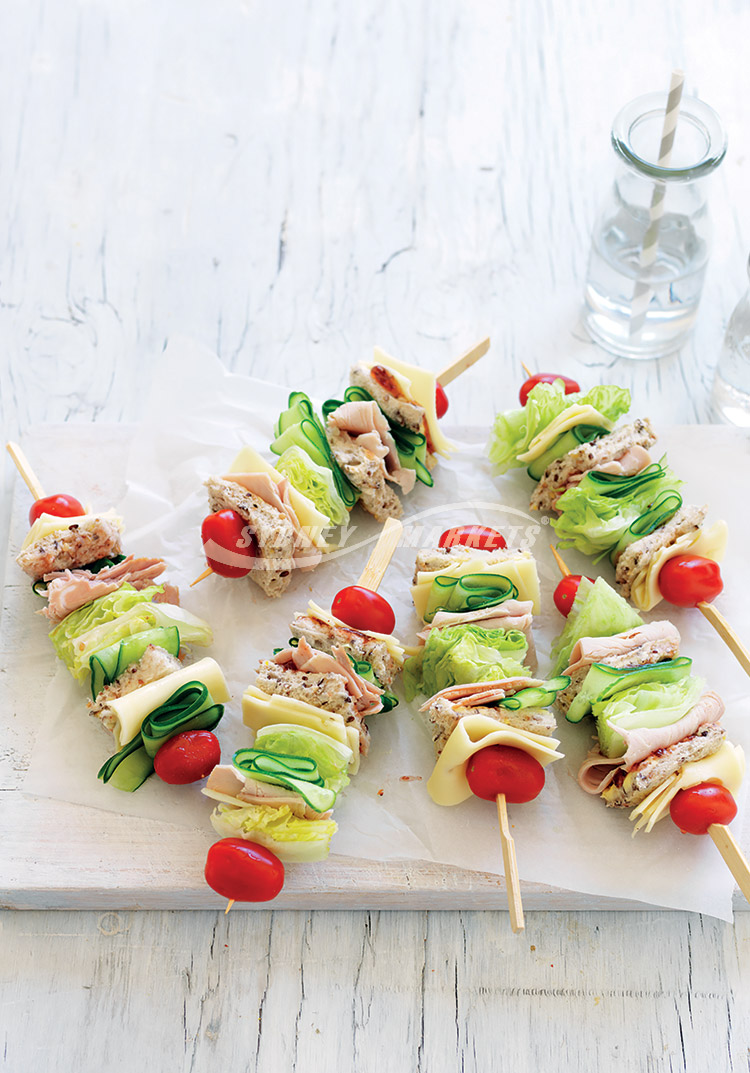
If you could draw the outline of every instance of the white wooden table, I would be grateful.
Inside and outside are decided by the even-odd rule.
[[[344,367],[373,344],[437,367],[484,333],[493,335],[492,362],[469,372],[452,395],[455,421],[484,423],[515,398],[521,360],[593,381],[608,378],[632,388],[635,409],[661,421],[702,420],[725,321],[745,285],[744,264],[750,243],[748,73],[741,43],[750,37],[750,8],[725,0],[604,5],[482,2],[261,4],[252,0],[126,2],[122,0],[8,0],[0,40],[0,192],[6,224],[0,259],[0,406],[5,437],[42,421],[129,421],[137,418],[152,360],[176,331],[212,347],[232,369],[313,391],[342,378]],[[738,914],[734,926],[675,913],[528,913],[526,934],[513,937],[505,912],[259,911],[113,911],[105,904],[92,911],[7,911],[2,914],[2,1056],[7,1070],[204,1069],[217,1063],[272,1073],[316,1069],[416,1071],[524,1069],[747,1069],[750,1043],[750,914]],[[716,241],[696,332],[681,353],[653,364],[616,361],[584,339],[577,322],[591,223],[612,170],[608,125],[623,101],[665,84],[674,63],[726,122],[731,146],[712,193]],[[0,739],[0,807],[16,797],[28,753],[28,738],[11,719]],[[12,473],[3,468],[3,533]]]

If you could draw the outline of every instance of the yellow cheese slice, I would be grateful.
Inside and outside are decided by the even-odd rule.
[[[519,462],[528,463],[539,457],[549,449],[555,441],[565,432],[581,424],[592,425],[610,430],[614,427],[614,423],[606,418],[593,407],[589,405],[573,404],[556,418],[544,429],[533,438],[525,452],[517,456]]]
[[[560,742],[556,739],[515,728],[484,715],[476,714],[462,717],[452,732],[441,753],[426,785],[429,793],[435,803],[446,806],[457,805],[473,795],[466,778],[466,767],[469,760],[476,752],[491,745],[504,745],[521,749],[535,757],[542,766],[546,766],[553,761],[562,758],[563,754],[557,751]]]
[[[631,821],[636,821],[633,834],[645,826],[646,833],[651,830],[656,822],[668,815],[670,802],[679,791],[706,782],[718,782],[734,795],[738,793],[745,771],[745,757],[741,746],[724,741],[717,752],[700,760],[687,762],[680,770],[659,786],[631,811],[630,816]]]
[[[327,550],[331,547],[324,539],[323,532],[330,527],[330,519],[316,508],[310,499],[289,484],[289,500],[302,526],[317,548]],[[251,447],[245,446],[239,452],[229,467],[227,473],[268,473],[277,484],[285,478],[276,470]]]
[[[249,686],[243,695],[242,706],[243,723],[255,732],[266,726],[287,723],[305,727],[319,731],[347,746],[352,750],[352,759],[347,770],[353,774],[359,770],[360,750],[359,735],[355,726],[346,724],[341,714],[317,708],[301,700],[280,695],[269,695],[253,686]]]
[[[630,600],[635,607],[643,611],[651,611],[662,599],[658,581],[660,571],[666,562],[673,557],[689,553],[716,561],[721,561],[725,554],[728,535],[728,528],[725,521],[720,520],[708,527],[680,536],[673,544],[659,549],[653,557],[646,570],[637,576],[632,583]]]
[[[392,657],[399,667],[403,666],[405,655],[404,648],[396,637],[375,632],[358,630],[357,632],[362,633],[376,641],[384,644]],[[331,626],[352,629],[349,625],[338,619],[329,612],[324,610],[311,600],[308,605],[307,612],[310,616],[318,619]]]
[[[123,529],[123,520],[113,509],[104,512],[87,514],[79,516],[63,518],[44,513],[36,519],[26,536],[21,547],[22,551],[53,533],[59,532],[97,520],[103,520],[115,524],[121,533]]]
[[[364,363],[370,368],[376,364],[382,364],[394,374],[406,397],[415,402],[425,410],[425,418],[434,450],[446,458],[457,448],[443,434],[439,426],[436,410],[435,396],[437,379],[436,374],[401,361],[388,355],[380,347],[374,347],[374,361]]]
[[[534,614],[540,611],[540,590],[536,564],[532,555],[526,551],[520,551],[512,558],[491,564],[482,559],[471,559],[461,560],[448,567],[433,571],[418,571],[416,583],[410,589],[417,613],[423,621],[432,582],[437,576],[454,577],[461,577],[467,574],[480,573],[499,575],[507,578],[518,588],[518,599],[532,601]]]
[[[189,682],[198,681],[205,685],[215,703],[225,704],[231,699],[223,673],[214,659],[207,657],[197,662],[174,672],[159,680],[148,684],[120,698],[110,701],[104,710],[115,716],[117,721],[113,729],[116,745],[118,750],[135,738],[145,718],[158,707],[166,702],[175,691]]]

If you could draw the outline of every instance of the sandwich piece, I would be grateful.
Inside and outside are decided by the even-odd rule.
[[[530,505],[534,510],[554,510],[558,500],[567,489],[578,484],[587,472],[594,471],[628,476],[637,474],[652,462],[647,449],[657,441],[649,419],[638,419],[634,422],[590,442],[583,443],[551,463],[544,472],[532,495]]]
[[[350,383],[367,391],[373,398],[388,419],[416,432],[424,432],[426,428],[425,411],[418,403],[406,397],[401,383],[385,365],[378,363],[358,362],[350,371]],[[435,458],[430,452],[430,457]]]
[[[631,544],[623,551],[618,560],[615,575],[625,598],[629,598],[637,577],[646,573],[650,564],[660,550],[673,544],[683,535],[692,534],[701,529],[707,512],[707,507],[683,506],[666,524],[647,536]]]
[[[335,647],[340,647],[355,660],[368,662],[379,684],[388,690],[404,665],[404,650],[394,636],[357,630],[347,625],[319,607],[311,601],[305,612],[296,612],[290,626],[293,637],[306,639],[311,646],[323,652],[332,653]]]
[[[119,557],[122,551],[121,543],[122,519],[112,511],[99,514],[89,514],[76,517],[62,518],[42,513],[31,526],[16,560],[21,569],[35,581],[42,579],[45,575],[59,571],[81,569],[101,559]]]
[[[111,702],[127,695],[151,682],[157,681],[180,669],[181,665],[178,659],[160,646],[149,644],[139,659],[129,664],[111,683],[104,686],[98,692],[93,701],[87,701],[89,713],[100,720],[107,729],[114,732],[118,720],[110,706]]]
[[[466,612],[500,605],[507,600],[518,600],[531,603],[533,612],[539,611],[540,595],[536,564],[530,552],[507,549],[492,551],[457,545],[449,548],[426,549],[418,552],[411,593],[417,613],[424,622],[430,623],[439,612]]]

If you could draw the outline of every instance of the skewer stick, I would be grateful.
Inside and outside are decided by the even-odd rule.
[[[41,485],[33,471],[24,453],[18,444],[10,441],[5,445],[14,462],[20,475],[36,500],[44,498],[45,493]]]
[[[714,824],[708,827],[708,832],[730,871],[734,877],[743,895],[750,903],[750,866],[728,827],[723,825]]]
[[[509,908],[510,919],[512,930],[516,933],[524,929],[525,927],[514,841],[510,831],[505,794],[501,793],[496,795],[496,801],[502,848],[503,861]]]
[[[527,379],[531,379],[533,375],[527,365],[523,362],[521,362],[522,367],[527,377]]]
[[[550,545],[552,553],[563,577],[570,576],[572,572],[569,569],[562,558],[559,554],[554,546]]]
[[[750,676],[750,654],[723,615],[710,603],[703,601],[696,605],[704,616],[713,627],[739,662],[745,672]]]
[[[235,903],[235,899],[229,899],[226,907],[224,915],[227,915]]]
[[[193,582],[191,582],[189,587],[193,587],[210,575],[214,572],[211,567],[207,567]]]
[[[380,535],[357,584],[372,591],[377,591],[380,584],[401,537],[403,526],[399,519],[389,518],[384,525]]]
[[[488,350],[490,346],[490,338],[486,337],[448,365],[442,371],[437,374],[437,382],[444,387],[455,379],[480,359]]]

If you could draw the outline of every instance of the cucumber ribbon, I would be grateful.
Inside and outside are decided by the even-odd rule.
[[[555,701],[558,692],[568,687],[571,680],[568,676],[562,675],[546,681],[541,686],[528,687],[519,691],[511,696],[499,701],[498,705],[509,710],[516,710],[534,707],[547,707]]]
[[[139,661],[150,645],[160,646],[173,656],[178,656],[180,645],[179,629],[175,626],[171,627],[158,627],[140,632],[95,652],[89,659],[92,698],[95,699],[102,689],[116,680],[128,666]]]
[[[506,576],[483,573],[477,573],[455,577],[440,575],[433,579],[424,616],[425,622],[430,623],[438,611],[459,612],[491,607],[518,596],[518,588]]]
[[[679,492],[671,490],[662,493],[650,508],[636,519],[628,528],[618,542],[608,553],[611,564],[616,565],[617,560],[624,550],[632,543],[650,534],[663,525],[681,508],[683,500]]]
[[[427,441],[424,434],[408,428],[391,419],[387,414],[382,413],[386,419],[398,453],[401,466],[415,471],[418,480],[430,487],[435,483],[426,464],[427,452]],[[321,407],[326,422],[331,413],[347,402],[358,401],[376,401],[370,392],[359,386],[351,385],[345,389],[343,400],[333,399],[326,400]]]
[[[137,789],[154,770],[153,760],[159,748],[176,734],[191,730],[212,730],[219,724],[224,712],[224,705],[215,703],[207,687],[201,681],[192,681],[182,685],[163,703],[146,716],[136,737],[106,761],[97,775],[105,783],[112,783],[116,788],[132,792]]]
[[[312,461],[331,470],[338,493],[348,510],[352,509],[359,497],[359,493],[349,481],[333,456],[323,425],[315,413],[311,400],[304,392],[291,392],[288,401],[288,407],[279,417],[274,429],[275,438],[270,447],[272,452],[280,456],[289,447],[295,445],[304,451]]]
[[[300,794],[309,806],[319,812],[327,811],[335,804],[336,792],[328,788],[319,772],[317,763],[312,757],[275,753],[256,748],[245,748],[237,751],[233,758],[233,766],[243,773],[258,781],[284,786]]]
[[[665,477],[666,469],[662,461],[651,464],[635,475],[628,476],[592,470],[587,473],[584,478],[587,483],[597,494],[612,498],[629,498],[649,484]]]

